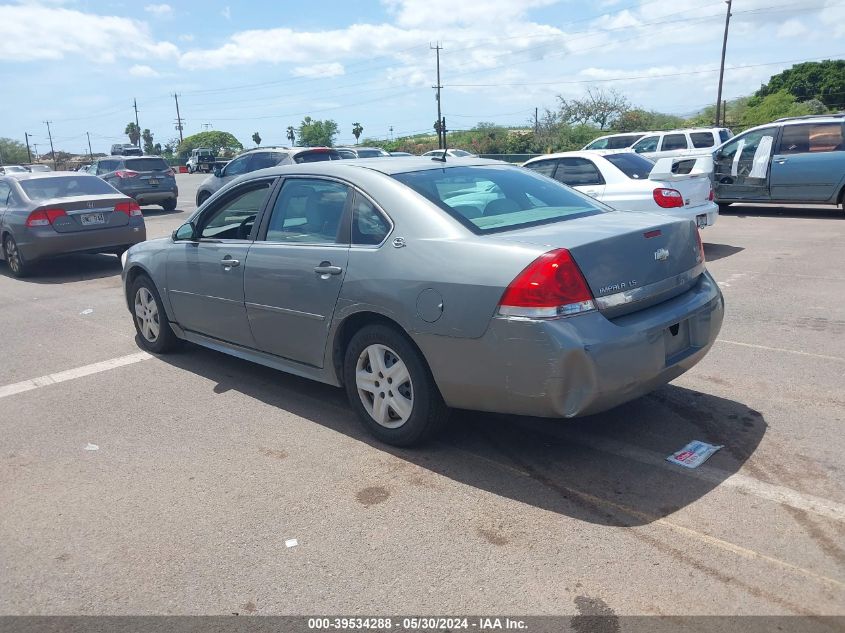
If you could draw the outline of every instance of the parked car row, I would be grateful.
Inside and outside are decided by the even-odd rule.
[[[22,165],[0,165],[0,175],[16,173],[48,172],[53,171],[48,165],[40,164],[24,164]]]

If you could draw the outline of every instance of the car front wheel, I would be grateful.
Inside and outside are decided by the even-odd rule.
[[[132,301],[133,320],[142,346],[145,350],[154,353],[166,353],[172,350],[177,346],[179,341],[170,326],[159,295],[151,279],[145,275],[139,275],[131,285],[130,294]]]
[[[354,335],[347,348],[344,359],[344,380],[349,400],[366,429],[383,442],[398,446],[409,446],[423,442],[433,436],[447,420],[449,412],[425,362],[419,353],[403,334],[386,325],[372,325],[362,329]]]

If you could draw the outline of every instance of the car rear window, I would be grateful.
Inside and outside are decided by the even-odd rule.
[[[654,166],[653,162],[644,157],[632,152],[613,154],[604,156],[604,158],[620,170],[628,177],[632,179],[647,179]]]
[[[338,152],[333,150],[329,151],[325,150],[316,150],[314,151],[301,152],[294,157],[294,161],[297,163],[308,163],[332,160],[339,160],[342,158]]]
[[[429,200],[474,232],[480,234],[512,230],[540,224],[545,224],[603,213],[608,209],[586,196],[526,169],[508,166],[467,166],[425,170],[395,174],[394,178]]]
[[[132,170],[141,172],[150,171],[164,171],[169,169],[169,165],[161,158],[141,158],[139,159],[126,159],[125,164],[126,168]]]
[[[357,150],[357,154],[359,158],[368,158],[381,157],[386,155],[379,150]]]
[[[77,176],[59,176],[22,180],[18,182],[31,201],[39,201],[54,198],[65,198],[118,193],[113,187],[99,177],[81,174]]]

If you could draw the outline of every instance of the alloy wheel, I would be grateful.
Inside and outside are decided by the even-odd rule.
[[[408,368],[396,352],[384,345],[372,344],[362,351],[357,361],[355,378],[358,394],[366,411],[379,425],[392,429],[402,426],[412,414],[414,401],[413,386]]]
[[[155,299],[150,291],[146,287],[142,286],[136,292],[134,303],[134,309],[139,329],[143,337],[150,343],[155,343],[158,338],[160,330],[159,313]]]
[[[13,273],[18,274],[21,268],[20,255],[15,242],[11,237],[7,237],[5,243],[5,257],[9,267]]]

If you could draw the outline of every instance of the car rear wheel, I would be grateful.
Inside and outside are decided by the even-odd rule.
[[[420,443],[433,436],[447,420],[449,412],[423,358],[403,334],[388,326],[372,325],[362,329],[354,335],[347,348],[344,360],[344,381],[350,403],[366,429],[383,442],[398,446],[409,446]]]
[[[139,275],[132,284],[130,294],[132,301],[133,320],[142,346],[149,352],[158,353],[166,353],[172,350],[178,345],[179,341],[170,326],[159,295],[151,279],[145,275]]]
[[[163,202],[161,206],[166,211],[170,212],[175,210],[177,206],[177,201],[176,197],[171,199],[168,199]]]
[[[30,270],[30,266],[25,261],[17,246],[16,242],[11,235],[6,235],[3,241],[3,247],[4,257],[7,263],[9,269],[13,276],[20,278],[27,276]]]

